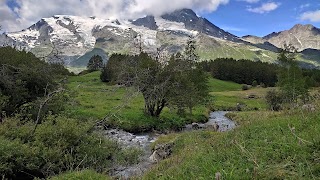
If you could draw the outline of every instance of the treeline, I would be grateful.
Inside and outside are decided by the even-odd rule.
[[[302,69],[302,73],[303,75],[306,79],[306,84],[310,87],[320,87],[320,70],[318,69]]]
[[[255,85],[255,84],[259,85],[263,85],[271,87],[275,86],[278,81],[278,75],[281,70],[282,72],[282,67],[277,64],[272,64],[258,61],[258,62],[247,60],[236,60],[232,58],[219,58],[219,59],[208,61],[204,61],[200,63],[204,70],[210,73],[213,77],[221,80],[232,81],[241,84]],[[320,70],[316,69],[302,69],[303,76],[305,77],[307,85],[310,87],[320,87]]]

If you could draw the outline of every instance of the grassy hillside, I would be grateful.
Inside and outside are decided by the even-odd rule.
[[[264,111],[258,112],[243,112],[230,115],[237,121],[240,126],[231,132],[225,133],[219,133],[207,131],[200,131],[166,136],[159,140],[163,142],[171,141],[175,144],[172,157],[163,161],[150,170],[142,179],[152,179],[156,177],[159,179],[214,179],[216,173],[220,173],[223,179],[316,179],[320,178],[320,168],[319,164],[320,154],[320,136],[318,132],[320,131],[320,113],[310,113],[301,111],[283,112],[279,113]]]
[[[209,81],[209,85],[208,83],[210,91],[211,92],[217,92],[232,91],[236,91],[241,90],[241,85],[236,83],[232,82],[223,81],[218,79],[210,78]]]

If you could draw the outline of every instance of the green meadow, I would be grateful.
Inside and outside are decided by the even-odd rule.
[[[245,105],[241,112],[233,112],[226,115],[237,123],[236,129],[223,133],[210,131],[176,132],[161,136],[153,145],[170,142],[174,144],[173,153],[170,157],[156,164],[141,177],[136,177],[132,179],[214,179],[218,176],[222,179],[318,179],[320,175],[320,116],[319,112],[311,112],[297,109],[274,112],[268,110],[264,99],[267,91],[273,88],[255,88],[245,91],[241,90],[242,85],[215,79],[209,79],[210,94],[213,100],[212,104],[203,105],[195,108],[193,115],[186,115],[186,117],[179,117],[171,109],[166,109],[159,119],[150,119],[143,115],[143,100],[141,96],[129,88],[108,85],[99,81],[99,71],[82,76],[70,77],[68,84],[69,89],[75,97],[75,101],[70,103],[68,115],[83,119],[100,120],[106,117],[112,119],[107,121],[110,125],[134,132],[145,131],[152,129],[162,130],[167,129],[175,130],[187,123],[205,121],[211,110],[226,110],[235,108],[238,103]],[[55,179],[72,179],[76,177],[87,177],[92,175],[92,179],[106,179],[106,176],[101,176],[90,171],[76,172],[56,177]],[[247,97],[254,94],[252,99]],[[317,93],[316,88],[312,92]]]

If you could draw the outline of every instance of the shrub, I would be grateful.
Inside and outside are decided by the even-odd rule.
[[[242,86],[242,90],[244,91],[249,90],[249,86],[245,84],[243,85]]]
[[[5,111],[7,115],[13,115],[19,107],[25,104],[33,101],[40,97],[42,97],[48,92],[56,88],[57,84],[57,78],[71,74],[60,64],[49,64],[39,59],[31,53],[23,51],[18,51],[10,47],[2,47],[0,50],[0,91],[2,95],[7,97],[7,101],[4,106],[1,107],[1,111]]]
[[[136,152],[123,151],[116,143],[105,138],[93,132],[92,124],[76,121],[78,120],[49,116],[43,123],[39,125],[33,135],[34,123],[23,123],[18,119],[14,118],[8,119],[0,126],[0,173],[5,178],[11,179],[25,177],[26,173],[32,176],[42,178],[56,175],[62,172],[86,169],[91,169],[100,172],[105,172],[115,164],[123,159],[129,159],[131,163],[137,162],[137,157]]]
[[[282,94],[274,90],[270,90],[272,91],[268,91],[266,97],[266,101],[270,110],[277,111],[281,110],[283,108],[281,107],[283,102],[284,101],[283,96]]]
[[[255,79],[252,83],[253,88],[254,87],[257,87],[258,85],[258,83]]]

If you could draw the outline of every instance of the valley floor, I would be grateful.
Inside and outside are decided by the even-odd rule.
[[[155,144],[173,143],[172,156],[156,164],[144,175],[132,179],[214,179],[218,176],[222,179],[320,179],[320,114],[318,110],[312,112],[299,108],[292,110],[277,112],[268,111],[264,98],[268,88],[254,88],[248,91],[242,91],[239,84],[210,79],[211,94],[214,100],[213,110],[234,110],[240,106],[242,112],[230,112],[227,116],[236,122],[238,126],[230,132],[217,132],[205,130],[177,133],[171,133],[160,136]],[[180,118],[166,109],[159,122],[143,117],[143,100],[138,94],[126,99],[128,100],[125,104],[122,97],[127,97],[127,90],[121,87],[107,86],[99,81],[98,72],[83,76],[69,78],[69,88],[75,91],[76,99],[69,111],[69,115],[79,118],[96,120],[104,118],[113,107],[122,107],[119,112],[111,115],[110,125],[132,132],[148,131],[152,129],[162,130],[169,129],[178,129],[191,122],[203,122],[211,111],[205,107],[197,107],[193,115],[189,115],[184,118]],[[91,171],[69,173],[52,179],[88,179],[107,179],[109,178]],[[314,105],[319,108],[319,100],[315,100]]]

